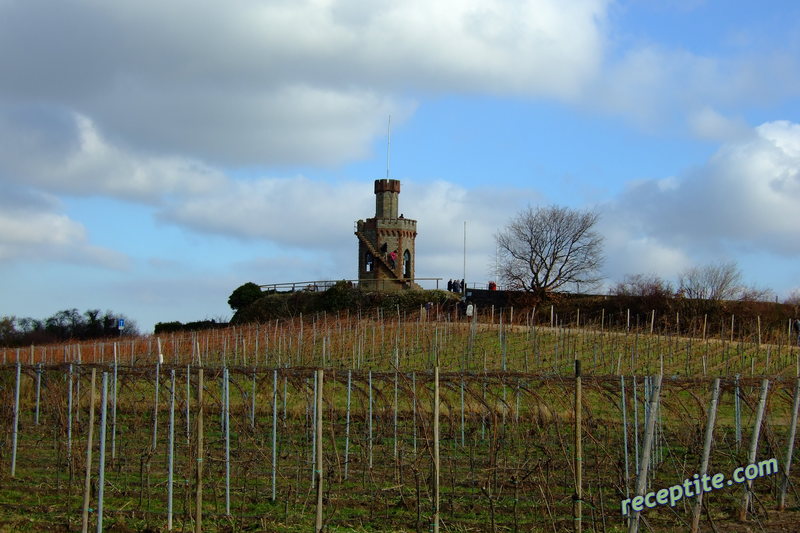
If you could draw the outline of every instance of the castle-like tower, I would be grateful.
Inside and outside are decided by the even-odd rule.
[[[391,179],[377,179],[374,184],[376,199],[375,217],[357,221],[355,234],[359,240],[358,259],[359,285],[364,288],[378,290],[394,290],[406,288],[420,288],[413,280],[415,276],[415,242],[417,221],[398,216],[398,199],[400,191],[400,181]],[[392,262],[391,253],[396,252],[396,259]]]

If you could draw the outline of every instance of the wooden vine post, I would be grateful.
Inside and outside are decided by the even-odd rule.
[[[91,378],[90,401],[89,416],[87,438],[86,464],[85,471],[84,496],[83,502],[82,519],[82,532],[87,533],[89,524],[89,507],[91,491],[91,474],[92,454],[93,432],[94,416],[96,369],[92,368]]]
[[[720,392],[720,378],[715,378],[712,388],[712,396],[708,411],[707,424],[705,434],[703,453],[699,475],[702,479],[707,473],[712,443],[717,410],[718,401]],[[701,514],[703,498],[703,492],[698,492],[693,510],[691,532],[696,533],[699,531],[699,525]]]
[[[103,371],[102,376],[101,410],[100,427],[99,459],[98,478],[96,521],[96,529],[97,533],[102,533],[103,529],[104,496],[105,474],[105,450],[108,408],[108,373]]]
[[[17,447],[19,427],[20,397],[21,364],[19,360],[19,355],[17,355],[16,370],[16,382],[14,395],[15,401],[14,406],[13,425],[11,471],[11,476],[13,479],[16,475],[16,467]]]
[[[784,476],[781,485],[778,508],[782,512],[785,508],[786,493],[788,488],[793,452],[797,426],[798,412],[800,405],[800,379],[796,379],[794,398],[789,433],[787,441],[787,450],[784,465]]]
[[[758,448],[758,444],[767,398],[769,386],[769,380],[763,378],[760,398],[756,414],[756,418],[753,429],[748,457],[748,464],[755,463]],[[738,517],[740,521],[745,521],[747,517],[748,509],[750,505],[752,486],[752,480],[748,480],[743,484],[744,488],[741,505],[739,510]]]
[[[658,415],[658,410],[660,399],[660,393],[662,381],[662,374],[658,374],[650,397],[649,408],[647,411],[647,415],[644,440],[636,483],[635,496],[644,496],[647,480],[648,469],[653,445],[655,425]],[[640,511],[635,511],[629,523],[628,533],[638,533],[639,529]]]
[[[434,469],[433,488],[434,510],[432,527],[433,533],[439,533],[440,498],[440,487],[439,483],[440,477],[440,459],[439,436],[440,431],[439,422],[439,397],[440,393],[439,386],[439,369],[438,364],[434,369],[434,417],[433,424],[434,458]]]
[[[203,397],[203,388],[204,370],[201,366],[198,370],[198,384],[197,403],[198,407],[197,422],[197,450],[196,487],[195,532],[202,533],[202,503],[203,499],[202,495],[203,455],[203,424],[204,420]]]
[[[574,529],[576,533],[582,532],[582,394],[581,363],[579,359],[575,359],[575,366],[575,455],[574,459],[575,463],[575,485],[574,508]]]
[[[322,454],[323,450],[322,443],[323,435],[322,428],[323,406],[323,386],[324,370],[318,369],[317,374],[316,436],[316,473],[315,471],[317,494],[315,532],[320,533],[323,528],[323,458]]]

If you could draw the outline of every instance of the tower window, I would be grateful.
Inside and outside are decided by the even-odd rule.
[[[365,255],[365,271],[367,272],[371,272],[373,271],[374,263],[374,258],[372,254],[368,251],[367,251]]]
[[[408,279],[411,275],[411,255],[408,249],[406,249],[403,254],[403,276]]]

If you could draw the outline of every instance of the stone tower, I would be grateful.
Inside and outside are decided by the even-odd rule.
[[[400,181],[392,179],[379,179],[374,181],[374,192],[376,196],[375,217],[357,221],[355,234],[359,242],[358,278],[360,287],[373,290],[395,290],[407,288],[420,288],[414,283],[415,273],[415,242],[417,221],[398,215],[398,199],[400,191]],[[395,250],[397,257],[393,266],[390,255]]]

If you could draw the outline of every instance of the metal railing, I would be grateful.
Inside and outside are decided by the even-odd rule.
[[[319,280],[292,282],[264,284],[258,286],[263,290],[279,292],[295,292],[299,291],[316,292],[322,292],[343,281],[350,284],[354,287],[358,286],[360,281],[368,286],[373,285],[382,280],[373,280],[367,279],[363,280],[353,279],[338,279],[336,280]],[[386,281],[396,282],[397,281],[407,281],[411,282],[424,281],[436,281],[436,289],[439,289],[439,282],[444,278],[432,277],[418,277],[416,278],[394,278]]]

